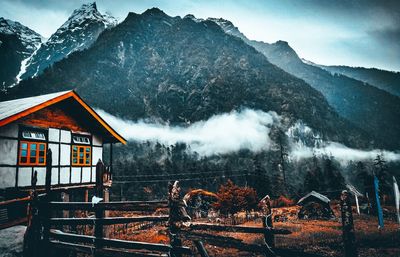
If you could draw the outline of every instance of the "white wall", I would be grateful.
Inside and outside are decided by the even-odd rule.
[[[61,139],[60,141],[64,143],[70,143],[71,141],[71,132],[66,130],[61,130]]]
[[[60,169],[60,184],[69,184],[70,182],[70,168],[68,167],[63,167],[61,168]]]
[[[43,186],[45,185],[46,169],[45,167],[34,167],[34,171],[37,171],[37,186]]]
[[[71,146],[69,145],[61,144],[61,146],[60,165],[70,165]]]
[[[59,157],[59,153],[58,155],[59,149],[59,144],[57,144],[49,143],[48,146],[49,150],[50,148],[52,152],[52,165],[55,166],[53,165],[58,165],[59,161],[58,159]]]
[[[89,167],[84,167],[82,173],[82,183],[89,183],[91,178],[90,176],[91,174],[91,168]],[[93,169],[94,171],[94,168]]]
[[[51,183],[52,185],[56,185],[58,184],[59,170],[58,168],[54,167],[52,169]]]
[[[73,167],[71,173],[71,183],[75,184],[76,183],[80,183],[81,181],[81,167]]]
[[[48,140],[54,142],[59,142],[60,140],[60,130],[58,129],[53,128],[49,128],[48,133]]]
[[[0,139],[0,164],[15,165],[16,165],[17,161],[18,147],[18,141],[13,139]]]
[[[95,166],[98,162],[99,158],[100,159],[103,161],[102,153],[103,151],[102,147],[98,147],[94,146],[92,148],[92,165],[94,165]]]
[[[14,167],[1,167],[0,170],[0,188],[14,187],[15,186],[16,172],[16,168]]]
[[[20,187],[31,186],[31,185],[32,167],[20,167],[18,171],[18,186]],[[39,183],[36,184],[39,185]],[[38,175],[39,177],[39,174]]]

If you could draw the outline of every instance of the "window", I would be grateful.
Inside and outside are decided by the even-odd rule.
[[[85,144],[90,145],[90,141],[89,138],[80,136],[73,136],[73,142],[77,144]]]
[[[46,144],[37,142],[21,141],[20,144],[20,148],[19,163],[20,165],[39,166],[44,166],[46,162]]]
[[[72,165],[75,166],[90,166],[91,164],[91,147],[89,146],[85,146],[73,145],[72,148]]]
[[[27,131],[23,131],[22,133],[22,137],[26,139],[43,140],[47,139],[46,138],[44,133],[40,132]]]

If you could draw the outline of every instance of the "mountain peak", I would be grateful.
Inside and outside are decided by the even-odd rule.
[[[288,42],[287,41],[279,40],[275,43],[278,45],[282,45],[289,46]]]
[[[116,19],[110,15],[109,14],[105,15],[102,14],[98,11],[97,6],[95,2],[92,3],[84,4],[79,8],[74,10],[70,17],[68,19],[60,28],[61,29],[66,29],[75,27],[80,25],[86,21],[88,20],[99,21],[103,23],[108,27],[116,24]]]
[[[0,33],[12,35],[16,35],[21,41],[24,46],[29,50],[34,50],[39,46],[43,39],[41,35],[29,28],[16,21],[14,21],[0,17]]]
[[[147,9],[144,13],[143,11],[142,15],[161,16],[166,16],[168,15],[163,12],[163,11],[156,7],[152,7],[154,8]]]
[[[103,14],[98,11],[96,3],[92,2],[93,3],[84,4],[73,12],[66,22],[52,35],[46,43],[42,44],[40,48],[24,63],[20,73],[19,78],[24,79],[36,76],[42,72],[45,68],[69,55],[73,52],[87,48],[93,43],[104,29],[111,27],[117,24],[117,20],[109,14]]]
[[[246,36],[230,21],[223,18],[208,18],[207,21],[211,21],[215,23],[225,31],[225,33],[235,36],[245,41],[247,41],[248,40]]]

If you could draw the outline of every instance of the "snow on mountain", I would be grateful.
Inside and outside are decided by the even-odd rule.
[[[16,77],[21,68],[21,64],[37,50],[43,40],[42,36],[29,28],[15,21],[13,21],[0,17],[0,66],[2,68],[0,72],[0,85],[5,88],[17,82]]]
[[[0,17],[0,33],[12,35],[16,35],[20,39],[22,44],[26,47],[28,53],[26,54],[31,53],[37,49],[41,43],[43,39],[43,37],[39,34],[25,26],[24,26],[18,22],[17,22]]]
[[[63,59],[73,52],[82,50],[88,48],[97,38],[102,31],[117,24],[117,20],[109,14],[101,14],[97,9],[96,3],[94,1],[93,3],[85,4],[78,9],[74,10],[73,12],[66,22],[50,37],[47,42],[43,43],[40,47],[25,63],[26,67],[22,67],[19,75],[16,80],[18,80],[36,76],[42,72],[46,68],[50,66],[54,63]]]
[[[223,19],[224,18],[209,18],[206,20],[212,21],[219,25],[225,32],[226,33],[240,38],[245,41],[247,40],[246,36],[242,33],[240,31],[231,21]]]

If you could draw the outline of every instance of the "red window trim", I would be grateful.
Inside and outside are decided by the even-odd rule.
[[[42,142],[34,141],[29,141],[23,140],[25,141],[20,141],[19,148],[19,157],[18,164],[21,166],[45,166],[46,164],[46,154],[47,150],[46,143]],[[32,144],[36,144],[37,145],[36,154],[35,156],[36,160],[35,162],[31,162],[30,160],[31,156],[30,157],[31,151],[31,146]],[[44,161],[43,163],[39,163],[39,161],[40,155],[39,157],[40,149],[40,145],[44,145],[44,154],[43,159],[44,157]],[[27,157],[26,155],[27,161],[28,162],[22,162],[22,158],[23,158],[22,154],[22,150],[26,150],[27,152]],[[26,143],[27,145],[27,149],[22,149],[22,144],[23,144]]]

